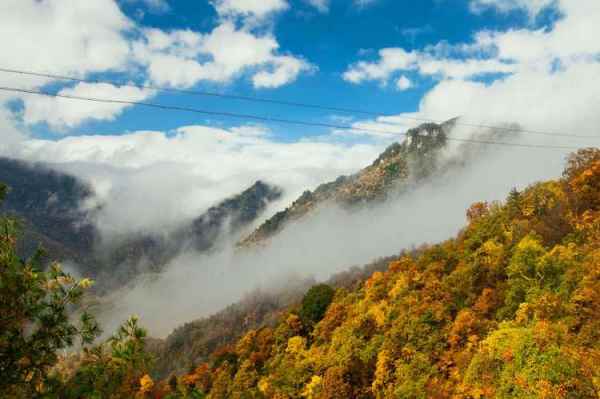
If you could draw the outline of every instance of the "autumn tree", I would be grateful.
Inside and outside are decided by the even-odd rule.
[[[16,251],[17,238],[19,231],[17,221],[3,216],[0,220],[0,397],[36,397],[51,389],[57,382],[50,377],[50,372],[58,359],[57,352],[72,345],[78,340],[84,344],[90,344],[99,332],[99,328],[93,317],[86,312],[82,313],[79,323],[74,323],[70,317],[71,311],[80,304],[84,291],[93,284],[89,279],[77,280],[63,271],[58,264],[54,264],[46,271],[41,270],[39,260],[43,252],[39,251],[31,260],[21,260]],[[0,203],[7,192],[6,186],[0,184]]]
[[[140,390],[149,392],[154,384],[147,378],[143,378],[150,372],[153,359],[146,349],[145,341],[147,333],[145,329],[141,328],[136,317],[130,317],[108,341],[90,348],[85,348],[82,355],[83,357],[74,375],[66,380],[60,395],[61,398],[127,398],[134,397]]]

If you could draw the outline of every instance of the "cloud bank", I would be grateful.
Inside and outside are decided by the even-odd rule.
[[[226,130],[202,126],[185,126],[171,132],[137,132],[115,136],[87,136],[69,137],[58,140],[25,140],[10,155],[33,161],[49,162],[56,168],[75,175],[92,184],[98,196],[96,204],[103,204],[97,223],[104,235],[124,234],[149,231],[159,233],[167,228],[172,228],[201,214],[207,209],[225,198],[239,193],[258,179],[283,187],[285,196],[276,206],[285,206],[307,188],[311,188],[340,175],[352,173],[370,163],[382,149],[381,144],[351,144],[305,140],[288,143],[276,141],[262,126],[243,126]]]

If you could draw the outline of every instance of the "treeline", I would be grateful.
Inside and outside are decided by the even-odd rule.
[[[533,185],[520,193],[514,189],[504,203],[475,203],[467,212],[469,224],[453,239],[408,253],[390,262],[386,270],[373,272],[366,280],[340,288],[327,284],[313,286],[295,306],[290,306],[271,324],[248,331],[234,343],[219,347],[204,361],[189,365],[188,373],[157,379],[150,378],[158,360],[148,355],[146,335],[134,318],[124,325],[110,341],[98,346],[88,346],[99,327],[85,313],[81,324],[71,324],[66,316],[70,302],[77,303],[89,281],[75,281],[56,268],[44,274],[14,256],[15,239],[11,230],[2,228],[1,255],[0,393],[1,397],[132,398],[436,398],[598,398],[600,394],[600,150],[590,149],[571,155],[562,179]],[[86,346],[79,354],[60,359],[56,352],[80,337]]]

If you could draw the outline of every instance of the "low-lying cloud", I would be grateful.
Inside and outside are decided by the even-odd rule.
[[[91,184],[96,194],[92,207],[100,206],[96,222],[103,236],[139,233],[161,233],[176,227],[200,215],[210,207],[226,198],[237,194],[259,180],[281,187],[285,191],[282,199],[274,204],[276,209],[286,206],[306,189],[355,171],[369,164],[384,147],[379,144],[349,144],[306,140],[284,143],[274,140],[263,126],[249,126],[227,129],[212,128],[204,126],[186,126],[171,132],[139,132],[115,136],[87,136],[69,137],[58,140],[21,140],[18,150],[5,153],[10,156],[49,163],[55,168],[74,175]]]
[[[405,249],[424,243],[434,243],[451,237],[465,224],[465,209],[476,200],[503,200],[512,187],[522,188],[535,180],[557,177],[561,172],[566,151],[547,150],[533,153],[526,149],[504,148],[500,149],[471,144],[467,150],[473,158],[466,167],[453,169],[439,175],[405,195],[380,205],[351,212],[332,206],[322,208],[315,214],[291,225],[273,238],[267,246],[249,250],[235,249],[235,240],[224,244],[222,251],[210,254],[185,253],[174,261],[163,274],[143,277],[134,287],[115,293],[111,299],[112,308],[101,316],[106,326],[115,326],[130,313],[138,314],[154,335],[163,336],[182,323],[210,314],[241,298],[258,287],[269,290],[289,278],[313,277],[322,280],[353,265],[365,264],[380,256],[393,255]],[[455,152],[446,156],[457,156]]]

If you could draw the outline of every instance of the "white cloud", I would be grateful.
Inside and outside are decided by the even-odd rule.
[[[471,10],[476,13],[480,13],[487,9],[494,8],[500,12],[505,13],[517,9],[522,9],[527,11],[531,17],[535,17],[542,10],[556,3],[556,0],[471,0],[470,5]]]
[[[554,24],[551,29],[530,30],[526,29],[510,30],[503,32],[483,32],[476,37],[480,45],[497,47],[498,57],[510,59],[520,63],[547,69],[557,60],[565,63],[578,62],[582,58],[597,57],[600,53],[600,42],[595,39],[600,33],[600,3],[590,0],[563,0],[556,4],[558,8],[564,16]]]
[[[274,88],[279,87],[296,79],[302,71],[308,71],[313,70],[316,68],[305,61],[291,56],[279,56],[274,58],[272,62],[273,66],[271,71],[264,70],[257,73],[252,78],[254,86],[258,88]]]
[[[216,27],[210,32],[201,32],[189,29],[168,31],[140,26],[122,13],[116,0],[89,0],[71,3],[60,0],[5,0],[0,3],[0,64],[4,67],[60,75],[87,77],[91,74],[111,72],[120,74],[122,79],[146,78],[153,83],[178,87],[191,87],[202,81],[226,84],[238,78],[249,78],[257,87],[272,88],[291,83],[302,73],[314,69],[307,61],[281,50],[278,41],[270,32],[268,24],[257,30],[258,25],[244,24],[240,26],[230,17],[239,16],[246,18],[261,18],[289,7],[284,0],[218,0],[214,4],[221,16]],[[125,108],[121,105],[77,104],[72,101],[64,109],[58,104],[67,104],[67,100],[25,97],[23,114],[27,124],[46,122],[53,128],[71,128],[88,119],[112,120]],[[0,73],[0,84],[33,90],[57,81],[52,79]],[[143,99],[152,94],[124,88],[108,92],[104,85],[94,88],[94,93],[119,95],[128,99]],[[168,12],[168,3],[163,0],[121,0],[142,2],[154,11]],[[74,94],[90,92],[92,86],[78,86]],[[64,88],[64,93],[72,93],[72,89]],[[15,94],[12,99],[21,98]]]
[[[137,132],[116,136],[76,136],[54,141],[44,140],[29,140],[22,142],[12,156],[31,160],[55,163],[57,167],[91,182],[100,196],[99,201],[105,204],[98,220],[99,226],[106,236],[150,230],[160,232],[198,215],[217,202],[241,191],[260,179],[285,188],[285,197],[276,206],[285,207],[306,189],[355,171],[371,163],[382,149],[382,145],[346,144],[342,141],[328,142],[307,139],[289,143],[279,142],[270,137],[268,130],[260,126],[243,126],[226,130],[204,126],[186,126],[169,133],[157,132]]]
[[[237,16],[248,17],[263,18],[275,12],[283,11],[289,7],[285,0],[214,0],[213,3],[218,13],[222,16],[226,17]]]
[[[515,72],[517,65],[497,59],[465,59],[460,60],[438,55],[440,47],[433,47],[418,51],[407,51],[401,48],[386,48],[379,51],[379,59],[373,62],[362,61],[350,66],[342,76],[345,80],[356,84],[371,80],[379,81],[385,84],[392,76],[401,71],[416,71],[423,75],[434,76],[445,78],[458,78],[463,79],[491,73],[510,73]],[[472,49],[463,49],[464,52],[470,52]]]
[[[396,88],[401,91],[406,90],[412,87],[413,86],[411,80],[406,77],[407,76],[402,75],[396,82]]]
[[[124,109],[133,106],[129,104],[95,102],[91,101],[82,101],[65,98],[33,95],[24,95],[22,99],[24,103],[24,112],[23,119],[26,124],[33,124],[45,122],[52,127],[59,130],[76,126],[87,120],[113,120],[122,113]],[[68,96],[128,101],[141,101],[153,95],[152,91],[129,86],[118,87],[104,83],[79,83],[73,87],[60,90],[57,94]]]
[[[134,49],[137,58],[147,66],[150,79],[157,84],[179,87],[189,87],[203,80],[226,83],[246,72],[252,74],[252,80],[256,88],[274,88],[293,82],[301,72],[309,71],[313,67],[307,62],[294,56],[279,54],[279,44],[271,34],[256,35],[245,28],[238,29],[233,22],[224,21],[211,32],[204,35],[189,31],[174,31],[168,34],[162,31],[154,29],[145,31],[144,40],[135,44]]]
[[[535,70],[541,73],[549,73],[558,65],[567,65],[573,63],[592,61],[600,56],[600,42],[594,39],[600,34],[600,3],[590,0],[563,0],[559,2],[540,1],[534,2],[481,0],[479,3],[497,7],[502,10],[528,6],[531,12],[535,13],[552,3],[557,7],[562,16],[552,27],[537,30],[523,29],[512,29],[505,31],[481,31],[476,33],[472,42],[449,45],[445,42],[441,42],[436,45],[410,51],[399,48],[387,48],[379,51],[379,58],[373,61],[360,61],[350,66],[343,75],[344,80],[354,83],[375,80],[385,84],[403,71],[414,71],[426,76],[433,76],[440,79],[470,79],[487,74],[514,74],[526,70]]]
[[[91,0],[72,2],[57,0],[38,1],[34,0],[3,0],[0,4],[0,46],[3,50],[0,54],[0,64],[6,67],[18,69],[30,69],[35,68],[48,72],[70,74],[80,76],[90,72],[112,70],[122,70],[127,66],[129,50],[128,43],[122,34],[132,27],[132,23],[119,9],[114,0]],[[39,81],[20,79],[22,85],[35,86]]]
[[[0,107],[0,154],[15,154],[21,149],[21,143],[28,137],[14,126],[16,125],[13,115],[6,109]]]
[[[401,48],[384,48],[379,51],[379,61],[374,63],[361,61],[349,68],[343,75],[344,79],[353,83],[360,83],[366,80],[378,80],[383,81],[387,80],[392,73],[399,70],[407,70],[413,68],[418,58],[418,54],[412,52],[408,52]]]
[[[577,135],[598,135],[593,127],[600,123],[600,115],[595,111],[597,100],[600,96],[600,84],[594,76],[600,74],[600,43],[592,38],[600,36],[600,4],[594,1],[564,0],[556,4],[564,16],[548,29],[540,30],[523,29],[502,31],[481,31],[476,34],[472,42],[449,45],[444,43],[411,52],[400,49],[381,50],[379,62],[371,63],[361,61],[348,70],[345,76],[347,80],[357,83],[367,80],[377,80],[385,83],[404,70],[414,70],[423,75],[439,75],[441,81],[423,97],[416,112],[401,114],[396,118],[388,117],[356,122],[355,126],[386,130],[401,130],[419,123],[410,118],[431,119],[441,121],[463,115],[465,121],[476,124],[495,125],[518,123],[525,129]],[[530,143],[574,146],[597,146],[600,140],[546,136],[525,133],[521,139]],[[482,71],[505,72],[506,76],[491,82],[471,81],[470,77]],[[460,59],[451,56],[459,54]],[[379,137],[381,133],[370,134]]]
[[[323,13],[327,13],[329,11],[330,1],[331,0],[306,0],[306,2],[316,8],[319,12]]]

